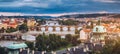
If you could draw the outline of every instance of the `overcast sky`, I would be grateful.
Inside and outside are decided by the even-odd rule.
[[[0,0],[0,14],[2,13],[6,14],[4,13],[9,13],[10,15],[10,13],[25,14],[65,14],[70,13],[68,14],[73,13],[98,13],[96,12],[101,13],[110,13],[108,12],[113,13],[120,13],[120,0]]]

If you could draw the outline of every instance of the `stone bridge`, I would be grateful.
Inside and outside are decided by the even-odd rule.
[[[39,28],[38,26],[36,30],[44,32],[47,31],[55,32],[56,30],[56,32],[61,31],[72,31],[79,30],[83,27],[77,26],[39,26]]]
[[[30,35],[36,35],[34,36],[41,34],[43,34],[43,32],[46,34],[57,34],[63,36],[67,34],[75,34],[75,30],[79,30],[83,27],[77,26],[38,26],[40,27],[36,27],[36,29],[32,30],[29,29],[29,31],[25,33],[20,33],[19,31],[11,33],[0,33],[0,40],[1,38],[8,39],[20,39],[23,34]]]

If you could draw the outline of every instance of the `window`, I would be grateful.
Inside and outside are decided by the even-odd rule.
[[[98,32],[98,28],[96,28],[96,32]]]

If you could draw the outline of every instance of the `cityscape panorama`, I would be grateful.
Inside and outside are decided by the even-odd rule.
[[[120,54],[120,9],[119,4],[120,6],[120,0],[0,0],[0,54]]]

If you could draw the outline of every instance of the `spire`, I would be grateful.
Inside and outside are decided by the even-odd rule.
[[[98,25],[101,25],[101,18],[98,18]]]

